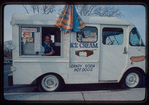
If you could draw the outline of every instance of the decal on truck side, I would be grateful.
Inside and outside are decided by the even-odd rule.
[[[84,66],[81,64],[72,64],[70,67],[74,69],[74,72],[89,72],[93,71],[93,68],[95,68],[95,64],[85,64]]]
[[[95,53],[93,51],[98,49],[94,49],[92,50],[81,50],[75,51],[75,54],[81,57],[87,57],[93,55]]]
[[[70,48],[98,48],[98,43],[70,43]]]

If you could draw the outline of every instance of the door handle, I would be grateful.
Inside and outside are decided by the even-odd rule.
[[[124,47],[124,51],[123,54],[127,54],[127,49],[128,48]]]

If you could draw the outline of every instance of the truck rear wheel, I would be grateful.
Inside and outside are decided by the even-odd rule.
[[[38,90],[44,92],[50,92],[59,91],[63,88],[64,84],[60,77],[56,75],[52,74],[48,74],[44,76],[39,80],[38,86]]]
[[[142,81],[143,77],[141,73],[140,72],[135,70],[133,70],[126,72],[126,73],[122,79],[120,83],[122,88],[135,88],[141,86]]]

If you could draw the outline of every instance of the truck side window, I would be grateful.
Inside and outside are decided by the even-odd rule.
[[[85,28],[80,31],[82,32],[78,32],[77,35],[77,41],[80,42],[88,42],[92,43],[97,41],[98,37],[98,31],[96,27],[85,27]]]
[[[123,29],[121,28],[113,28],[105,27],[104,29],[103,27],[102,34],[102,43],[105,45],[122,45],[123,43]]]
[[[40,44],[41,38],[40,31],[40,27],[21,27],[21,33],[20,38],[21,36],[21,43],[20,41],[21,45],[21,49],[20,52],[21,50],[20,54],[23,55],[39,55],[40,49]]]
[[[137,29],[138,28],[133,28],[130,33],[129,42],[131,46],[144,46],[144,43]],[[140,39],[141,39],[141,40],[140,41]]]

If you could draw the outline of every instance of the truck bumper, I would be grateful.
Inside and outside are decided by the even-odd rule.
[[[12,73],[8,75],[8,86],[13,86],[13,74]]]

